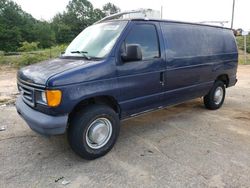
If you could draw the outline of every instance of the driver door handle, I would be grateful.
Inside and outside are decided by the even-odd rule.
[[[165,84],[165,76],[164,72],[160,72],[160,83],[163,87]]]

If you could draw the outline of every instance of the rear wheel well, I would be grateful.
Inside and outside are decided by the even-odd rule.
[[[114,110],[119,116],[120,117],[121,112],[120,107],[116,100],[113,97],[109,96],[96,96],[98,97],[94,97],[86,99],[80,102],[76,105],[72,111],[69,116],[69,119],[71,119],[74,114],[78,112],[84,108],[90,105],[97,104],[107,105],[108,106]]]
[[[224,74],[219,76],[218,76],[216,80],[216,81],[219,80],[223,82],[226,86],[227,88],[229,84],[229,79],[228,75]]]

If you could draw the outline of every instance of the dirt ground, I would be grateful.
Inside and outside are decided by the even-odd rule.
[[[137,118],[128,120],[123,122],[119,139],[112,151],[104,157],[93,161],[86,161],[80,158],[71,151],[65,136],[58,136],[49,138],[43,137],[31,131],[22,119],[17,115],[13,102],[17,93],[15,77],[16,70],[6,68],[2,68],[0,72],[0,129],[2,125],[7,129],[0,132],[0,187],[74,187],[183,187],[250,187],[250,66],[239,66],[238,75],[239,82],[236,86],[228,89],[224,105],[219,111],[211,111],[204,109],[201,98],[173,107],[141,116]],[[71,181],[68,185],[62,185],[63,180]]]

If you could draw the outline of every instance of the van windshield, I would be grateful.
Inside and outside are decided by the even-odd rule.
[[[117,21],[115,22],[110,22],[97,24],[92,26],[88,27],[79,34],[71,43],[68,47],[63,55],[64,56],[74,56],[83,57],[88,59],[95,58],[103,58],[109,54],[115,43],[128,22],[126,21]]]

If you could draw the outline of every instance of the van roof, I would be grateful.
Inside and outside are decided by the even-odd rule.
[[[170,23],[187,24],[191,25],[204,26],[216,28],[223,29],[233,30],[231,28],[219,26],[204,24],[198,23],[188,22],[180,21],[172,20],[160,19],[156,19],[140,18],[126,18],[124,19],[115,19],[103,21],[104,22],[109,22],[122,21],[126,20],[124,21],[146,21],[151,22],[149,21],[158,22],[165,22]]]

